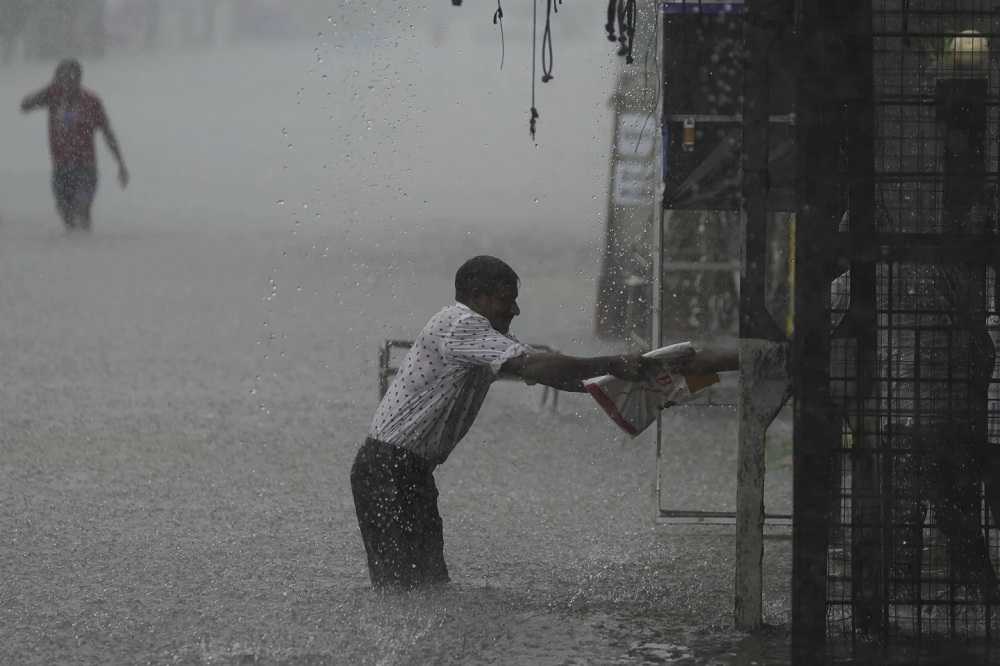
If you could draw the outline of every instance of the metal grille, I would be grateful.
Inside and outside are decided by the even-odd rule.
[[[841,418],[840,445],[834,455],[827,574],[827,624],[830,635],[875,634],[888,637],[948,637],[993,638],[1000,629],[1000,589],[995,571],[1000,558],[1000,381],[994,351],[1000,341],[996,302],[997,185],[1000,132],[1000,71],[995,60],[1000,5],[988,0],[873,0],[874,90],[874,209],[868,221],[846,209],[838,236],[854,249],[841,255],[852,258],[832,284],[830,398]]]

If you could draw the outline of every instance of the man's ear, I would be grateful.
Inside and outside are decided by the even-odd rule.
[[[479,292],[475,293],[467,299],[466,304],[473,309],[477,311],[484,309],[485,303],[484,303],[486,295],[485,292]]]

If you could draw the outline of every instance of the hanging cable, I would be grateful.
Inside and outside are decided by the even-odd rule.
[[[636,0],[609,0],[607,11],[607,22],[605,26],[608,40],[612,42],[619,41],[618,56],[626,56],[626,63],[633,64],[633,51],[637,11]]]
[[[497,9],[493,16],[493,25],[499,25],[499,32],[501,48],[500,70],[503,69],[505,54],[505,45],[503,27],[502,21],[503,17],[503,11],[501,5],[500,0],[497,0]]]
[[[625,55],[627,52],[626,40],[627,42],[627,34],[625,22],[625,0],[617,0],[616,5],[616,18],[618,33],[618,38],[619,44],[618,55]]]
[[[631,65],[634,61],[633,56],[633,51],[635,32],[637,8],[636,5],[636,0],[626,0],[625,7],[625,27],[627,35],[626,63]]]
[[[617,37],[615,31],[616,10],[617,6],[617,0],[609,0],[607,11],[607,20],[605,25],[605,29],[607,34],[607,39],[612,42],[617,42]]]
[[[543,71],[542,82],[546,83],[550,81],[554,78],[552,73],[554,65],[554,54],[551,29],[551,16],[554,9],[557,14],[558,10],[555,6],[555,0],[547,0],[547,9],[546,22],[543,34],[542,49],[542,69]]]
[[[537,30],[537,0],[532,0],[533,11],[532,12],[532,65],[531,88],[531,105],[529,127],[530,134],[534,142],[536,131],[536,122],[539,116],[535,103],[535,95],[536,57],[536,46],[537,40],[536,36]]]

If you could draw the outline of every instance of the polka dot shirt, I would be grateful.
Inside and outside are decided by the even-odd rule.
[[[371,438],[410,450],[436,465],[443,462],[472,425],[492,383],[507,360],[529,353],[530,348],[508,335],[501,334],[492,327],[487,319],[463,304],[457,303],[443,309],[433,316],[415,340],[375,414],[369,432]]]

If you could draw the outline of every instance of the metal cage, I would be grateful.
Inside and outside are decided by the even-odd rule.
[[[826,321],[828,339],[826,390],[809,393],[812,407],[827,399],[823,414],[827,431],[839,431],[826,450],[829,495],[825,524],[825,624],[827,636],[875,636],[883,639],[960,638],[992,639],[1000,629],[1000,529],[1000,379],[997,372],[998,321],[996,264],[998,244],[997,191],[1000,145],[1000,74],[996,59],[1000,6],[991,0],[868,0],[862,21],[846,18],[839,46],[864,45],[853,57],[871,65],[849,75],[839,97],[845,117],[826,121],[837,135],[826,143],[841,187],[825,194],[828,249],[800,255],[800,261],[823,260],[830,292],[824,308],[796,314]],[[804,350],[799,360],[817,359]]]

